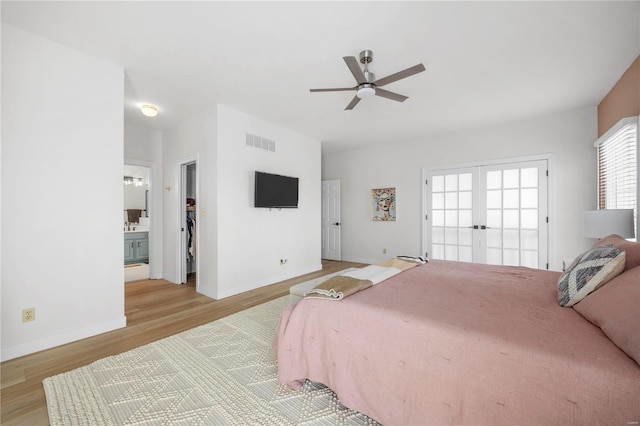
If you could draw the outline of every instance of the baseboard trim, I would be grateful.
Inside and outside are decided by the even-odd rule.
[[[372,264],[379,262],[385,259],[389,258],[389,257],[382,259],[364,258],[344,257],[343,256],[342,261],[351,262],[357,263]]]
[[[121,318],[87,327],[73,330],[36,340],[0,349],[0,359],[2,362],[65,344],[121,328],[126,327],[126,317],[124,316]]]
[[[310,267],[302,269],[283,275],[278,276],[250,284],[246,286],[233,288],[226,291],[220,292],[214,298],[218,300],[248,291],[286,280],[317,271],[322,270],[322,263]],[[208,295],[206,296],[213,297]]]

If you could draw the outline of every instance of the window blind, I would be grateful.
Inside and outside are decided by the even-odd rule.
[[[609,136],[604,138],[596,143],[598,167],[598,209],[637,209],[637,122],[627,122]]]

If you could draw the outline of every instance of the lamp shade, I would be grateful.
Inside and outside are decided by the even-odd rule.
[[[635,236],[634,229],[634,224],[633,209],[602,209],[600,210],[584,211],[582,215],[583,229],[583,235],[588,238],[602,238],[612,234],[616,234],[624,238],[632,238]]]

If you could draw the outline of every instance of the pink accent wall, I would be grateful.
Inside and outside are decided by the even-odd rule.
[[[601,136],[621,119],[627,117],[640,115],[640,56],[638,56],[607,95],[603,99],[598,106],[598,137]]]

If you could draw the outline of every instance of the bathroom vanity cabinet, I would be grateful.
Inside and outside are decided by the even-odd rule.
[[[135,263],[148,263],[149,257],[149,245],[148,232],[124,232],[124,261],[125,265]]]

